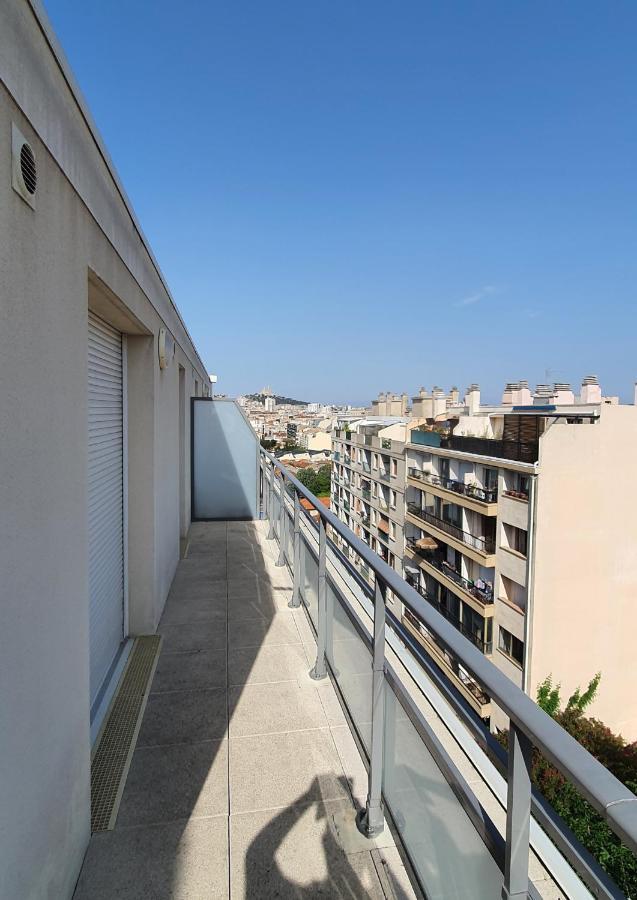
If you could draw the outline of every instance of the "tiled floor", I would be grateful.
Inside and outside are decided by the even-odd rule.
[[[180,562],[159,629],[165,638],[114,831],[92,837],[75,895],[76,900],[136,900],[292,897],[405,898],[414,896],[388,831],[372,843],[355,831],[355,810],[365,799],[366,773],[330,682],[315,682],[309,678],[314,645],[303,611],[288,609],[292,586],[286,569],[275,567],[275,545],[265,539],[265,522],[193,524],[187,558]]]

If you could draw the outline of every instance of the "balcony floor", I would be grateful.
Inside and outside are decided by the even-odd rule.
[[[362,837],[354,826],[355,811],[365,803],[366,773],[330,680],[316,683],[308,675],[315,658],[315,641],[303,610],[290,610],[291,582],[287,569],[275,567],[276,544],[266,540],[266,522],[193,524],[187,555],[179,564],[159,628],[163,645],[114,830],[92,836],[74,900],[136,900],[291,897],[406,898],[414,895],[388,829],[373,843]]]

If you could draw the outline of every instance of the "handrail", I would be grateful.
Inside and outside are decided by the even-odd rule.
[[[407,503],[407,512],[424,522],[428,523],[472,548],[486,554],[493,554],[495,551],[495,542],[493,539],[475,536],[470,533],[465,531],[454,523],[440,517],[420,507],[417,504]]]
[[[408,472],[408,476],[422,481],[435,487],[440,487],[453,493],[465,496],[469,499],[485,503],[496,503],[498,494],[497,489],[487,488],[481,487],[477,484],[471,485],[443,475],[418,469],[414,467],[409,467]]]
[[[412,587],[328,509],[269,452],[259,447],[260,454],[294,487],[298,494],[310,502],[323,522],[339,534],[374,573],[401,601],[419,617],[425,626],[436,634],[451,653],[509,717],[512,724],[552,763],[570,780],[618,836],[633,852],[637,852],[637,797],[570,735],[539,707],[515,684],[463,636]]]

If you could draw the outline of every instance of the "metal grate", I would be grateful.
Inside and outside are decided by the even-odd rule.
[[[159,652],[161,635],[137,637],[128,663],[113,701],[96,747],[91,764],[91,832],[111,830],[114,825],[131,759],[134,750]]]
[[[35,192],[37,184],[37,177],[35,160],[33,152],[28,144],[24,143],[21,148],[20,153],[20,163],[22,176],[26,189],[32,196]]]

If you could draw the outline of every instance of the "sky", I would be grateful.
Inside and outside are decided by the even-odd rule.
[[[270,385],[275,392],[310,402],[366,403],[382,389],[413,394],[421,387],[480,384],[485,400],[497,401],[507,380],[580,383],[585,374],[598,374],[605,393],[631,400],[637,372],[636,344],[637,306],[637,3],[618,0],[563,2],[374,2],[287,0],[215,2],[200,0],[45,0],[46,9],[188,328],[221,393],[236,395]]]

